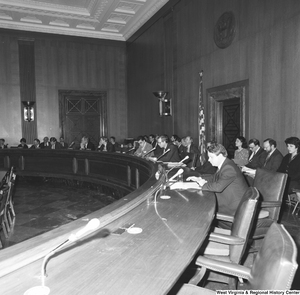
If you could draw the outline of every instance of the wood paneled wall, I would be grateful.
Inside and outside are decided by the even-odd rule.
[[[160,19],[127,46],[128,54],[128,94],[129,135],[156,133],[175,133],[181,136],[189,134],[197,138],[198,134],[197,130],[199,71],[204,70],[203,80],[204,92],[206,96],[206,89],[249,79],[249,119],[247,123],[248,137],[256,137],[262,141],[268,137],[274,138],[278,143],[279,148],[285,155],[286,151],[284,140],[290,136],[300,136],[300,85],[299,81],[300,63],[300,0],[182,0],[169,11],[170,17]],[[229,48],[221,49],[214,44],[213,33],[215,24],[220,16],[227,11],[234,11],[237,25],[235,38]],[[151,92],[163,87],[173,95],[174,109],[174,118],[160,118],[157,113],[157,103]],[[170,49],[166,44],[173,36],[172,54],[173,66],[169,64]],[[162,124],[169,119],[173,120],[172,124]]]
[[[46,34],[39,34],[4,30],[0,30],[0,37],[1,44],[0,49],[0,123],[0,138],[4,137],[11,146],[18,143],[21,137],[21,120],[18,46],[18,40],[25,36],[34,39],[35,61],[36,104],[37,136],[41,139],[45,136],[60,138],[61,134],[59,123],[59,105],[58,90],[102,90],[108,92],[108,136],[115,136],[119,141],[127,137],[127,117],[126,44],[122,42],[71,37]]]

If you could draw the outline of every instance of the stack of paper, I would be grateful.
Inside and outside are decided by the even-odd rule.
[[[170,187],[171,191],[173,189],[201,189],[201,188],[197,182],[177,182],[173,184]]]

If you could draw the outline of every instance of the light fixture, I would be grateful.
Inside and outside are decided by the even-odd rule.
[[[24,120],[28,122],[34,121],[34,110],[33,105],[36,103],[33,101],[22,101],[22,103],[24,106]]]
[[[172,110],[171,99],[165,97],[168,95],[168,92],[160,90],[160,91],[153,92],[154,96],[158,98],[159,100],[159,112],[160,116],[171,116],[172,114]]]

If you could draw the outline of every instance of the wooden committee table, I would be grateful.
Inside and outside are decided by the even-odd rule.
[[[169,199],[154,198],[155,193],[160,185],[160,179],[156,183],[151,176],[148,182],[148,189],[141,187],[135,190],[133,199],[129,195],[114,203],[82,218],[24,242],[0,251],[0,294],[10,295],[21,294],[32,287],[41,285],[41,269],[44,256],[74,233],[83,227],[93,218],[99,218],[101,226],[95,233],[88,236],[63,249],[49,259],[47,266],[47,277],[44,284],[50,288],[51,294],[60,295],[87,295],[108,294],[136,295],[147,294],[152,295],[168,293],[192,260],[206,237],[215,214],[215,206],[216,202],[214,194],[197,190],[172,190],[165,193]],[[119,235],[110,234],[105,237],[105,233],[114,231],[130,222],[143,231],[138,234],[131,234],[126,231]]]

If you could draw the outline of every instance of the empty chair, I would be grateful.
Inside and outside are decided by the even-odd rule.
[[[260,208],[259,216],[254,230],[253,239],[258,239],[263,238],[266,234],[269,228],[274,221],[278,222],[280,214],[281,206],[287,179],[287,174],[283,173],[275,172],[263,169],[258,168],[254,180],[254,187],[256,187],[260,193],[262,197],[262,202]]]
[[[240,263],[246,248],[251,229],[255,219],[259,196],[257,188],[249,187],[242,198],[234,216],[235,217],[219,214],[218,217],[223,219],[233,221],[231,230],[226,230],[217,228],[208,236],[209,242],[204,251],[204,256],[208,259],[213,259],[225,261],[229,263]],[[229,284],[230,288],[233,289],[236,287],[236,279],[226,276],[210,272],[207,279],[210,280],[217,281]],[[191,284],[197,284],[202,278],[205,273],[204,269],[199,268],[194,276],[190,281]]]
[[[297,255],[297,248],[293,239],[283,226],[274,222],[269,229],[264,239],[262,246],[257,254],[257,255],[251,268],[236,264],[199,257],[196,262],[203,267],[211,269],[219,272],[245,279],[242,289],[249,290],[290,290],[298,265],[296,261]],[[215,292],[208,290],[189,284],[185,284],[177,294],[180,295],[193,295],[209,293],[210,294],[215,294]]]
[[[300,190],[294,189],[293,191],[295,192],[296,200],[296,204],[295,202],[294,208],[292,212],[292,214],[294,214],[300,202]]]
[[[8,238],[8,234],[10,231],[10,226],[7,215],[7,208],[8,194],[9,190],[8,187],[6,187],[1,190],[0,191],[0,222],[3,233],[5,238]]]

